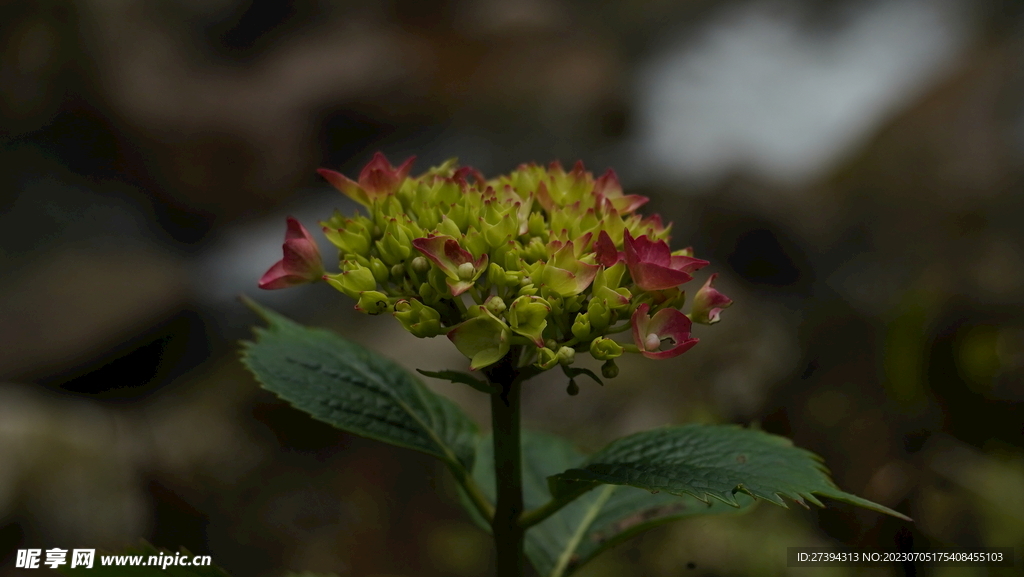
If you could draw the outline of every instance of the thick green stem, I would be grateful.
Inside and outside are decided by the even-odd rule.
[[[519,524],[519,517],[523,511],[520,411],[520,394],[521,384],[520,371],[516,366],[519,354],[518,348],[514,348],[506,357],[487,370],[487,376],[492,383],[500,386],[501,392],[492,394],[491,401],[497,496],[492,526],[496,547],[496,572],[498,577],[522,577],[524,569],[524,530]]]

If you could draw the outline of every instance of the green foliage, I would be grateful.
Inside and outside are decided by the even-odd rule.
[[[81,567],[71,568],[67,565],[60,567],[57,572],[72,577],[228,577],[228,573],[216,566],[184,566],[170,565],[164,570],[160,565],[150,566],[146,565],[151,556],[159,557],[161,553],[175,557],[174,553],[164,549],[159,549],[146,542],[142,542],[139,546],[129,547],[116,552],[96,551],[93,568]],[[141,565],[136,565],[112,565],[106,566],[101,563],[101,558],[110,556],[123,558],[141,556]],[[186,556],[193,556],[193,554],[182,548],[181,553]]]
[[[466,373],[452,370],[432,371],[428,371],[416,369],[422,375],[437,379],[449,381],[455,383],[465,384],[479,391],[489,394],[496,393],[495,387],[485,381],[476,378]]]
[[[545,577],[557,577],[570,574],[600,553],[641,532],[666,522],[691,516],[732,512],[737,509],[719,502],[703,503],[689,496],[676,496],[665,493],[655,494],[637,488],[610,485],[601,490],[587,493],[527,530],[525,546],[527,556],[539,574]],[[582,465],[587,458],[566,440],[552,435],[524,430],[522,439],[523,457],[523,494],[525,507],[529,510],[543,506],[552,499],[548,484],[549,476],[565,469]],[[492,439],[488,436],[481,440],[473,473],[487,498],[493,502],[495,498],[494,460]],[[741,495],[741,505],[746,506],[754,501]]]
[[[903,514],[837,489],[817,455],[796,447],[785,438],[735,426],[693,425],[658,429],[621,438],[587,458],[563,439],[544,434],[522,431],[525,551],[537,571],[545,577],[561,577],[569,574],[603,551],[638,533],[662,523],[691,516],[736,511],[761,498],[786,507],[785,498],[822,505],[816,494],[905,519]],[[266,329],[256,329],[257,339],[244,345],[243,361],[264,387],[318,419],[355,434],[434,455],[446,463],[458,481],[468,509],[478,523],[488,531],[497,495],[492,438],[480,436],[476,426],[454,403],[430,391],[418,379],[392,361],[325,330],[305,328],[251,302],[248,304],[269,323]],[[469,385],[481,391],[492,392],[491,384],[457,371],[419,371],[424,375]],[[567,367],[567,376],[585,374],[601,381],[588,370]],[[220,573],[172,573],[181,577],[224,575]]]
[[[737,495],[742,493],[783,506],[785,497],[805,505],[805,500],[822,507],[815,494],[908,520],[906,516],[883,506],[840,490],[832,482],[819,456],[796,447],[787,439],[759,431],[733,426],[686,425],[662,428],[635,434],[616,440],[578,466],[554,476],[549,480],[552,492],[560,501],[569,501],[601,484],[623,485],[678,495],[690,495],[708,503],[710,497],[732,505],[738,505]]]
[[[256,328],[256,342],[245,342],[242,360],[264,387],[303,411],[342,430],[391,444],[416,450],[438,457],[455,470],[471,471],[478,437],[478,428],[453,402],[432,392],[414,376],[392,361],[329,331],[303,327],[247,299],[247,304],[268,322],[267,329]]]

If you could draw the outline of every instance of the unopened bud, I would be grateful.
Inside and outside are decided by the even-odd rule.
[[[586,339],[590,335],[591,329],[589,319],[586,314],[581,313],[577,314],[576,318],[571,328],[573,335],[582,340]]]
[[[503,300],[499,297],[495,295],[488,298],[484,305],[487,309],[489,311],[496,316],[499,315],[506,310],[506,306]]]
[[[609,361],[622,355],[624,350],[618,342],[608,338],[602,337],[593,340],[590,345],[590,351],[592,356],[598,360]]]
[[[647,335],[644,342],[646,350],[651,351],[656,351],[660,348],[661,344],[661,338],[656,334],[652,333]]]
[[[507,276],[504,270],[497,264],[493,262],[489,264],[487,271],[487,281],[494,285],[502,285],[506,284]]]
[[[375,257],[370,257],[370,269],[375,280],[379,283],[384,283],[388,281],[390,269],[379,259]]]
[[[614,360],[608,360],[602,365],[601,370],[602,374],[605,378],[612,379],[617,377],[619,373],[619,369],[617,365]]]
[[[574,379],[570,379],[566,390],[567,394],[571,396],[576,396],[579,392],[579,387]]]
[[[538,350],[538,358],[536,364],[538,367],[544,370],[550,369],[558,363],[558,355],[550,348],[542,348]]]
[[[418,256],[413,258],[411,264],[413,270],[418,273],[424,273],[430,270],[430,263],[424,256]]]
[[[390,272],[392,277],[396,279],[401,279],[405,274],[405,269],[404,265],[400,264],[395,264],[397,265],[392,266]]]
[[[471,280],[475,274],[475,270],[473,264],[469,262],[465,262],[458,266],[457,273],[460,280]]]
[[[365,291],[360,293],[358,301],[355,308],[361,312],[372,315],[380,314],[386,311],[388,307],[388,303],[387,296],[377,291]]]
[[[566,346],[562,346],[558,351],[557,355],[559,363],[565,366],[571,365],[574,361],[575,357],[575,351],[573,348]]]

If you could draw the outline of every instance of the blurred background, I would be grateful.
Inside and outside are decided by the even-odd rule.
[[[785,547],[828,545],[913,550],[953,546],[1018,546],[1024,544],[1024,8],[1011,0],[442,0],[265,0],[7,0],[0,7],[0,572],[11,576],[18,547],[115,547],[145,538],[160,546],[206,554],[238,576],[276,577],[288,569],[333,572],[343,576],[475,576],[492,571],[490,541],[461,512],[451,479],[431,458],[336,432],[262,392],[237,361],[238,343],[258,320],[236,300],[242,292],[305,323],[331,327],[415,368],[463,368],[466,363],[445,339],[418,341],[389,319],[361,317],[347,298],[323,285],[271,292],[256,291],[255,281],[279,256],[288,213],[312,229],[335,208],[356,208],[314,175],[320,165],[354,175],[377,149],[396,162],[415,153],[417,172],[454,155],[493,176],[526,161],[583,160],[594,173],[614,166],[629,191],[653,197],[648,209],[674,221],[674,247],[693,245],[735,304],[714,327],[697,327],[702,345],[672,362],[622,362],[622,377],[570,399],[560,378],[540,379],[527,388],[525,422],[595,449],[616,436],[663,424],[697,421],[755,424],[825,456],[839,486],[913,516],[912,524],[836,503],[811,511],[762,505],[749,515],[675,523],[620,546],[581,571],[584,576],[810,575],[785,566]],[[937,569],[915,566],[814,572],[823,575],[1020,575],[1016,570]],[[472,390],[432,382],[487,427],[486,399]]]

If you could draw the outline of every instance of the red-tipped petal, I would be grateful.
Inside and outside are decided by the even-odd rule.
[[[608,169],[604,174],[595,181],[594,192],[603,196],[613,198],[618,197],[622,195],[622,187],[614,170]]]
[[[272,266],[258,281],[258,286],[263,289],[276,289],[289,287],[316,281],[320,279],[324,273],[320,253],[315,241],[307,230],[294,217],[288,217],[285,240],[282,246],[283,258]]]
[[[316,171],[324,179],[338,190],[350,198],[362,204],[367,204],[367,198],[365,193],[359,185],[359,184],[340,173],[329,169],[321,168]]]
[[[670,259],[670,268],[683,271],[689,273],[695,272],[711,263],[708,261],[688,256],[677,256],[673,255]]]
[[[279,261],[272,266],[258,281],[258,288],[266,290],[270,290],[287,288],[301,284],[307,281],[297,278],[289,274],[285,271],[283,262]]]
[[[680,355],[690,349],[698,343],[699,339],[690,337],[690,332],[692,325],[691,320],[679,311],[674,309],[663,309],[659,311],[652,317],[648,317],[647,313],[650,307],[645,303],[634,312],[633,319],[633,332],[634,340],[643,355],[653,359],[666,359]],[[659,350],[663,339],[671,339],[672,345],[667,350]],[[653,343],[657,343],[656,348]]]
[[[712,284],[718,275],[715,273],[710,276],[703,286],[697,293],[694,298],[691,313],[695,322],[706,324],[714,324],[720,320],[720,314],[722,310],[729,307],[734,302],[725,295],[713,288]]]
[[[630,269],[630,273],[635,283],[643,290],[648,291],[665,290],[676,287],[693,279],[691,274],[683,271],[676,270],[655,264],[647,263],[636,263]]]
[[[411,170],[413,165],[416,158],[415,156],[410,156],[400,165],[395,170],[399,183],[407,177]]]
[[[616,246],[607,232],[602,230],[599,235],[594,247],[596,255],[597,261],[605,267],[609,267],[613,266],[618,262],[624,259],[623,253],[617,250]]]
[[[636,345],[642,351],[646,351],[645,342],[648,332],[648,326],[650,322],[650,318],[647,314],[650,308],[647,303],[643,303],[635,310],[631,318],[632,334]]]
[[[649,202],[649,198],[639,195],[626,195],[616,198],[610,198],[609,200],[612,206],[621,214],[630,214],[644,205]]]

